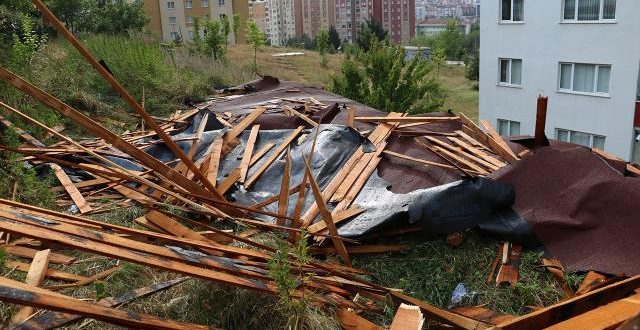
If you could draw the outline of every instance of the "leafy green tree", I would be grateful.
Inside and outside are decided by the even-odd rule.
[[[370,49],[371,44],[377,41],[379,42],[387,39],[387,32],[378,20],[370,19],[372,20],[367,20],[361,24],[360,32],[357,38],[356,43],[358,47],[366,52]]]
[[[254,61],[253,65],[256,72],[257,70],[257,50],[261,47],[265,45],[266,41],[266,36],[252,19],[247,20],[247,26],[246,30],[247,34],[247,40],[249,44],[250,44],[254,51]]]
[[[317,50],[318,50],[322,58],[322,67],[326,68],[328,65],[327,56],[326,58],[326,53],[329,49],[330,45],[329,35],[328,31],[323,29],[323,30],[319,31],[318,35],[316,37]]]
[[[206,21],[205,26],[206,35],[205,36],[205,43],[207,51],[211,54],[215,60],[221,59],[224,55],[224,35],[222,32],[222,26],[219,20],[212,19]]]
[[[47,0],[47,5],[54,14],[63,22],[69,30],[73,32],[85,30],[87,25],[91,25],[92,19],[93,19],[92,14],[96,7],[96,2],[88,0]]]
[[[234,39],[236,43],[239,43],[239,38],[238,38],[241,26],[241,17],[237,13],[233,15],[233,25],[232,23],[233,29]]]
[[[467,56],[465,62],[466,67],[465,70],[465,77],[470,80],[477,81],[479,80],[479,53],[475,53],[477,54]]]
[[[223,15],[220,19],[222,34],[224,35],[224,39],[225,47],[228,46],[228,41],[231,31],[231,23],[229,19],[226,15]]]
[[[371,45],[369,52],[361,52],[354,60],[347,58],[343,63],[341,74],[333,77],[329,87],[331,91],[378,109],[389,112],[393,111],[410,112],[415,113],[433,111],[440,108],[444,101],[444,94],[437,81],[429,76],[432,69],[428,62],[417,56],[411,61],[406,61],[404,49],[398,46],[390,45],[386,42],[374,41]]]
[[[329,41],[332,48],[337,51],[341,48],[341,40],[338,32],[334,26],[331,26],[328,32],[329,36]]]
[[[440,40],[440,46],[443,46],[447,59],[454,60],[461,60],[463,53],[463,40],[464,38],[463,33],[457,24],[455,20],[450,20],[447,24],[446,29],[437,36]]]
[[[126,34],[132,31],[141,31],[149,21],[145,14],[142,1],[136,1],[129,3],[122,1],[107,2],[103,5],[99,5],[94,10],[91,16],[95,26],[90,28],[90,32],[103,33],[114,35]]]
[[[463,46],[463,50],[466,55],[471,55],[475,54],[479,52],[480,42],[480,28],[478,24],[473,24],[470,29],[470,32],[464,37]]]
[[[432,52],[430,58],[431,63],[433,64],[436,69],[436,78],[439,78],[440,69],[446,65],[446,54],[444,48],[436,48],[432,50]]]
[[[192,41],[194,45],[196,52],[202,52],[203,46],[203,41],[201,33],[202,28],[201,23],[201,21],[199,17],[195,17],[194,19],[193,26],[193,31],[194,35]]]

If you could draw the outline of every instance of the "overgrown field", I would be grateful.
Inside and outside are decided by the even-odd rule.
[[[556,302],[560,297],[559,289],[549,274],[540,269],[540,254],[533,252],[525,253],[521,264],[521,282],[514,288],[497,287],[485,282],[499,242],[472,232],[459,249],[447,245],[442,237],[405,236],[399,239],[412,247],[406,253],[363,256],[355,257],[355,266],[371,271],[370,279],[379,284],[403,289],[411,295],[442,307],[447,307],[452,291],[458,283],[464,282],[471,294],[463,303],[473,305],[486,304],[488,308],[507,313],[524,314],[530,305],[540,306]],[[87,35],[80,38],[98,58],[103,59],[116,77],[139,101],[144,97],[146,109],[154,116],[164,116],[202,100],[217,88],[235,85],[256,78],[252,65],[253,51],[247,45],[229,46],[224,61],[215,61],[211,58],[191,53],[187,47],[167,47],[143,37],[110,37]],[[290,316],[276,298],[192,279],[169,290],[127,305],[129,310],[232,329],[283,329]],[[123,132],[132,128],[140,121],[122,100],[77,53],[66,41],[57,39],[49,42],[27,65],[12,69],[25,77],[34,84],[88,115],[115,132]],[[273,53],[300,50],[265,47],[258,52],[258,73],[323,87],[339,71],[343,54],[328,54],[328,68],[322,69],[319,53],[304,50],[304,56],[272,57]],[[17,155],[5,155],[0,166],[0,197],[12,198],[14,182],[18,182],[16,200],[54,208],[55,195],[48,188],[59,183],[23,167]],[[122,270],[101,282],[74,292],[75,296],[91,299],[114,295],[177,276],[125,263]],[[440,70],[439,78],[448,95],[443,110],[451,109],[477,119],[478,94],[473,83],[464,78],[464,70],[460,67],[447,67]],[[5,85],[0,85],[0,98],[51,127],[62,124],[66,127],[63,133],[75,138],[88,135],[52,111]],[[93,274],[113,266],[114,262],[75,252],[80,264],[59,268],[66,271]],[[337,325],[330,312],[308,308],[303,314],[308,329],[338,329]],[[141,214],[142,209],[132,208],[94,217],[107,221],[135,227],[133,219]],[[12,116],[6,117],[49,144],[55,142],[41,131]],[[110,329],[114,327],[93,321],[84,321],[68,329]],[[15,134],[9,131],[3,135],[3,144],[20,145]],[[6,322],[13,310],[3,303],[0,307],[0,321]],[[23,280],[24,274],[4,268],[0,274]],[[382,321],[389,323],[394,311],[390,309]],[[269,243],[270,237],[259,237]]]

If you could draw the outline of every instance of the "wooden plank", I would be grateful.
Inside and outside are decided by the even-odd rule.
[[[46,289],[49,290],[59,290],[84,286],[91,284],[97,281],[108,277],[114,274],[122,269],[122,266],[119,265],[93,275],[77,282],[69,284],[63,284],[47,286]]]
[[[489,172],[483,168],[470,161],[458,156],[458,155],[453,153],[446,149],[439,146],[433,146],[433,148],[437,153],[441,153],[452,159],[457,162],[464,165],[468,168],[481,174],[481,175],[485,175],[489,174]]]
[[[383,330],[384,328],[375,324],[352,312],[345,309],[338,309],[336,314],[338,321],[342,327],[346,330]]]
[[[48,266],[51,250],[47,249],[47,250],[38,251],[35,255],[27,274],[25,281],[26,284],[32,286],[37,287],[41,285],[45,277]],[[24,306],[15,313],[11,319],[11,324],[19,324],[25,320],[34,313],[34,309],[29,306]]]
[[[45,238],[49,241],[92,253],[131,262],[142,265],[158,269],[172,271],[178,273],[226,284],[265,292],[274,293],[278,292],[276,286],[272,283],[268,282],[264,283],[256,280],[237,276],[207,268],[139,252],[71,235],[58,233],[51,230],[37,227],[36,226],[0,220],[0,230],[14,233],[33,238]],[[135,244],[133,240],[130,244]]]
[[[327,210],[326,204],[321,191],[315,179],[311,170],[310,164],[305,160],[305,167],[314,196],[322,217],[325,222],[330,233],[333,237],[332,239],[335,247],[345,263],[351,268],[351,262],[347,251],[341,239],[340,241],[337,229],[333,221],[331,213]]]
[[[620,325],[624,322],[640,313],[640,294],[636,294],[626,298],[616,301],[574,317],[565,321],[556,324],[545,329],[554,330],[564,330],[587,329],[600,330],[611,329]]]
[[[237,143],[237,139],[243,131],[247,129],[252,123],[268,109],[264,107],[258,107],[252,111],[239,123],[231,130],[225,134],[224,139],[224,147],[222,153],[225,156]]]
[[[19,246],[3,245],[4,250],[9,254],[27,258],[33,259],[39,251],[31,248]],[[68,265],[74,262],[75,258],[67,256],[62,254],[51,252],[49,258],[49,262],[59,264],[63,264]]]
[[[462,148],[477,156],[499,168],[507,165],[507,164],[490,155],[479,149],[455,137],[448,137],[448,139]]]
[[[355,118],[355,108],[351,106],[346,110],[348,111],[347,118],[347,126],[348,126],[355,129],[355,124],[354,126]]]
[[[281,186],[278,203],[278,214],[282,216],[277,218],[277,224],[281,226],[285,224],[286,220],[284,219],[288,216],[289,196],[289,190],[291,166],[291,157],[290,148],[287,148],[285,164],[282,177]]]
[[[593,271],[589,271],[576,291],[576,295],[582,295],[589,292],[594,288],[596,288],[608,278],[606,276],[599,273]]]
[[[440,140],[430,136],[424,136],[424,138],[436,145],[445,149],[453,153],[457,156],[464,159],[465,158],[475,162],[475,164],[479,164],[490,170],[497,170],[499,167],[485,160],[468,153],[464,152],[462,148],[453,146]]]
[[[242,160],[240,166],[240,177],[239,182],[242,183],[246,180],[246,178],[249,166],[255,145],[258,136],[260,125],[254,125],[251,130],[250,134],[248,138],[247,144],[244,151]]]
[[[427,315],[427,317],[449,325],[463,329],[474,330],[485,329],[489,327],[482,322],[477,321],[445,310],[440,309],[427,303],[390,289],[389,294],[397,301],[417,306]]]
[[[454,120],[459,120],[459,117],[392,117],[386,116],[388,117],[355,117],[353,120],[363,122],[374,122],[397,123],[405,123],[428,122],[438,122]]]
[[[58,328],[69,323],[83,319],[82,315],[59,312],[49,311],[41,315],[36,316],[33,318],[15,326],[12,330],[44,330]],[[187,277],[184,277],[154,284],[153,285],[125,292],[115,297],[109,297],[99,300],[97,304],[108,307],[116,307],[132,301],[139,298],[147,296],[160,291],[165,290],[188,279]]]
[[[227,237],[218,235],[218,237],[214,239],[209,239],[190,229],[156,210],[151,210],[144,216],[147,220],[171,234],[178,237],[182,237],[205,242],[214,245],[222,243],[222,244],[231,242]],[[219,251],[204,249],[204,251],[213,255],[220,255]]]
[[[281,195],[274,195],[268,198],[267,198],[262,201],[252,205],[253,208],[262,208],[278,201]],[[297,185],[297,186],[292,188],[288,191],[288,195],[291,195],[296,193],[300,191],[301,187],[301,185]]]
[[[519,159],[511,149],[503,138],[488,122],[484,120],[480,120],[481,124],[484,126],[487,131],[487,133],[492,139],[493,140],[498,143],[499,147],[500,145],[506,154],[507,153],[511,156],[509,157],[515,158],[515,161]]]
[[[258,151],[251,157],[250,166],[253,164],[254,164],[259,160],[272,149],[275,145],[275,143],[268,143],[262,148]]]
[[[92,209],[77,188],[59,165],[51,163],[49,165],[53,171],[55,175],[63,186],[82,214],[87,213],[92,211]]]
[[[571,298],[575,295],[573,291],[565,281],[564,273],[564,269],[561,263],[558,259],[551,259],[543,258],[542,263],[546,268],[553,276],[560,286],[565,294],[565,297]]]
[[[529,330],[546,328],[578,315],[582,314],[597,307],[625,297],[640,286],[640,275],[636,276],[593,291],[592,292],[569,299],[548,307],[517,318],[511,321],[499,324],[498,327],[504,330]]]
[[[425,319],[418,306],[409,305],[402,303],[399,307],[395,315],[389,330],[421,330],[423,326]]]
[[[343,211],[336,212],[332,212],[332,215],[334,223],[337,224],[344,221],[349,219],[366,211],[363,209],[355,207],[347,209]],[[320,232],[327,228],[325,222],[321,221],[307,227],[307,231],[312,234]]]
[[[45,277],[68,282],[75,282],[85,280],[86,278],[85,276],[69,273],[64,272],[53,268],[47,268],[45,273]],[[4,261],[7,268],[15,269],[20,271],[25,272],[29,271],[30,265],[22,262],[11,260]]]
[[[318,123],[317,123],[305,115],[286,105],[284,105],[281,107],[290,113],[298,117],[307,123],[312,127],[317,127],[318,125]]]
[[[496,141],[476,125],[473,121],[468,118],[463,114],[460,114],[460,119],[463,124],[463,132],[469,135],[478,141],[483,145],[487,147],[500,156],[507,162],[511,162],[515,161],[519,159],[513,152],[510,148],[504,149],[504,147]]]
[[[482,306],[466,306],[462,307],[457,307],[450,310],[450,311],[464,316],[472,319],[487,323],[493,325],[509,321],[515,318],[515,316],[507,314],[500,314]]]
[[[259,178],[271,165],[289,145],[302,131],[305,127],[300,126],[290,134],[272,154],[269,158],[266,159],[258,169],[244,184],[245,187],[248,188],[252,186]]]
[[[391,156],[410,161],[423,165],[428,166],[434,166],[448,169],[457,170],[457,168],[453,166],[434,162],[429,161],[412,157],[402,154],[387,150],[383,150],[383,154]]]
[[[209,327],[163,319],[143,314],[111,308],[95,303],[78,300],[46,290],[32,287],[22,283],[5,278],[0,278],[0,300],[7,302],[33,307],[82,315],[110,323],[134,328],[175,329],[183,330],[194,329],[200,329],[205,330],[210,329]]]
[[[207,161],[205,161],[206,167],[205,173],[208,181],[212,183],[215,187],[217,184],[217,177],[219,169],[219,166],[223,144],[223,138],[216,138],[213,142],[212,150],[209,156]]]

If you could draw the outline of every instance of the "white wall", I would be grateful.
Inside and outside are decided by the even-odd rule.
[[[480,118],[487,120],[493,125],[497,125],[498,118],[521,122],[521,135],[533,135],[535,124],[536,102],[537,94],[549,96],[549,106],[546,133],[549,138],[555,138],[555,128],[563,128],[606,136],[605,150],[630,160],[633,139],[633,120],[638,81],[638,74],[640,62],[640,0],[617,0],[616,23],[611,24],[597,23],[582,23],[574,24],[562,23],[562,1],[538,0],[524,0],[524,24],[499,24],[499,0],[488,0],[482,2],[481,21],[480,110]],[[559,65],[560,61],[602,64],[611,64],[610,98],[558,93]],[[499,67],[498,58],[522,58],[522,88],[497,87]]]

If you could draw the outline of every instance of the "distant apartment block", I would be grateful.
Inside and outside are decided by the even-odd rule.
[[[448,23],[453,20],[461,31],[465,34],[469,32],[470,28],[470,24],[464,24],[458,21],[451,19],[445,19],[442,18],[438,19],[427,19],[420,22],[416,25],[416,36],[426,36],[431,37],[436,35],[446,30]]]
[[[331,26],[335,26],[335,0],[301,0],[302,4],[301,6],[302,32],[311,38],[315,38],[319,31],[324,30],[329,30]]]
[[[300,4],[301,6],[300,0],[266,0],[265,5],[265,22],[266,28],[265,33],[273,46],[285,46],[289,39],[301,34],[301,29],[296,27],[296,12],[301,11]]]
[[[640,33],[640,1],[618,0],[563,0],[554,2],[534,0],[484,0],[481,18],[480,117],[492,123],[504,135],[530,135],[534,134],[536,97],[540,94],[550,97],[545,133],[550,138],[602,149],[634,162],[640,162],[640,78],[640,42],[636,41]]]
[[[355,41],[360,31],[361,24],[368,20],[376,20],[381,23],[387,31],[391,40],[398,43],[407,43],[415,34],[415,0],[335,0],[336,28],[342,39],[351,42]]]
[[[148,30],[157,35],[167,42],[173,41],[178,39],[187,40],[193,39],[194,34],[193,23],[196,18],[204,19],[215,18],[226,16],[231,20],[234,14],[238,14],[241,18],[241,22],[243,27],[248,17],[248,4],[247,0],[179,0],[172,1],[164,0],[146,0],[144,3],[144,10],[150,20],[147,26]],[[244,41],[244,27],[239,33],[240,42]],[[231,33],[229,42],[235,43],[233,34]]]
[[[257,25],[262,31],[266,31],[266,7],[265,9],[266,2],[263,0],[259,1],[253,1],[249,2],[249,17],[255,21]]]

